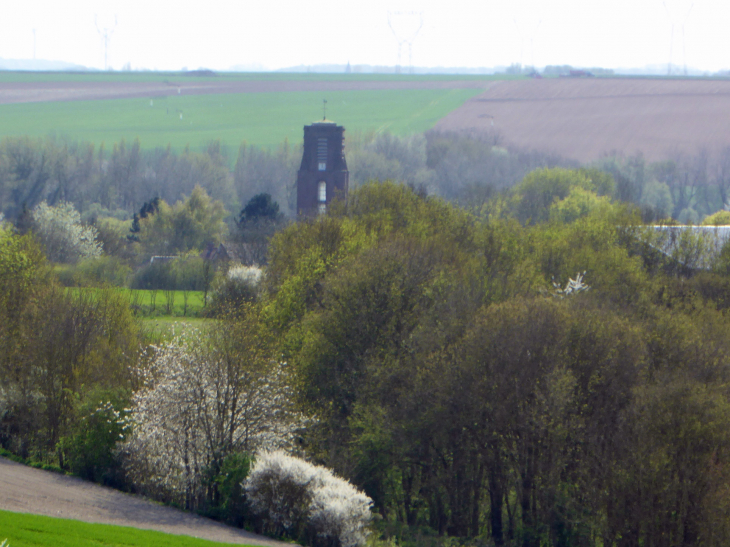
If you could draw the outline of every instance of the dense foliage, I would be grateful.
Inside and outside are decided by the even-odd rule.
[[[137,323],[132,316],[127,301],[114,291],[101,290],[92,294],[66,291],[55,284],[41,248],[30,235],[19,236],[4,227],[0,233],[0,345],[0,444],[24,457],[58,453],[57,461],[63,465],[65,445],[59,444],[66,436],[75,434],[77,421],[88,411],[88,404],[98,404],[102,389],[124,394],[132,388],[132,374],[141,342]]]
[[[638,215],[600,195],[611,194],[611,178],[580,171],[536,171],[510,194],[490,202],[484,222],[441,201],[389,183],[367,185],[352,193],[346,206],[326,217],[287,228],[274,239],[268,274],[270,296],[264,312],[299,380],[299,402],[321,418],[307,436],[310,453],[365,489],[385,521],[405,523],[411,531],[425,526],[443,535],[489,538],[495,545],[636,545],[723,544],[728,538],[727,468],[730,418],[727,391],[730,357],[724,299],[726,277],[710,272],[679,278],[670,257],[657,269],[655,255],[643,245]],[[560,290],[578,272],[589,291]]]
[[[3,229],[0,240],[0,445],[26,457],[42,459],[91,479],[132,489],[215,517],[315,544],[362,545],[369,508],[379,515],[371,541],[394,540],[403,545],[449,545],[452,541],[500,546],[585,545],[724,545],[730,541],[730,427],[729,252],[711,234],[669,227],[649,228],[643,222],[697,207],[720,203],[721,196],[659,181],[688,180],[689,167],[644,166],[639,158],[609,162],[600,169],[552,167],[545,157],[511,165],[513,157],[482,141],[432,135],[423,139],[362,138],[360,152],[373,156],[356,169],[396,168],[411,186],[388,182],[363,183],[322,216],[284,225],[271,199],[257,192],[232,229],[273,234],[266,267],[229,266],[216,273],[199,251],[213,249],[225,232],[225,210],[213,192],[196,185],[175,206],[147,196],[129,231],[107,224],[97,232],[106,245],[117,237],[138,254],[176,254],[136,270],[131,283],[148,289],[210,290],[216,320],[203,330],[146,346],[127,302],[111,291],[67,291],[57,285],[36,231]],[[475,179],[448,197],[469,202],[465,208],[431,195],[436,172],[462,156],[505,167],[489,189]],[[72,273],[90,279],[118,275],[123,252],[119,256],[80,260]],[[239,161],[255,162],[259,152],[243,147]],[[533,160],[537,169],[514,176]],[[718,224],[724,216],[718,212],[706,224]],[[306,459],[273,452],[281,448]]]
[[[239,453],[253,453],[263,448],[291,447],[306,421],[294,410],[285,366],[272,361],[265,334],[257,331],[254,316],[230,321],[217,329],[210,340],[204,341],[198,335],[189,333],[160,347],[153,347],[148,363],[140,369],[144,385],[134,393],[129,415],[134,431],[122,447],[127,474],[138,489],[157,498],[175,502],[189,509],[204,507],[218,498],[216,479],[228,458]]]

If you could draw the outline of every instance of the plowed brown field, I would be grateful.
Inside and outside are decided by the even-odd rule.
[[[714,150],[730,145],[730,81],[641,79],[566,79],[553,79],[509,81],[502,82],[470,100],[437,123],[436,130],[455,131],[497,132],[504,144],[557,153],[566,157],[582,161],[594,160],[607,153],[620,152],[630,155],[641,151],[648,160],[659,160],[672,157],[679,153],[694,154],[703,148]]]

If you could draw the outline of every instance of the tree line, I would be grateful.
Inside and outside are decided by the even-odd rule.
[[[296,203],[295,179],[301,156],[301,146],[284,142],[274,149],[263,149],[243,142],[235,155],[219,141],[212,141],[203,152],[186,149],[181,154],[168,149],[142,150],[139,141],[113,143],[110,148],[52,138],[5,137],[0,143],[0,201],[5,218],[14,219],[43,201],[52,206],[59,202],[71,202],[87,222],[100,217],[127,219],[145,203],[157,197],[171,204],[191,194],[196,185],[201,186],[211,198],[223,202],[230,214],[229,225],[252,197],[264,193],[271,195],[285,217],[294,218]],[[400,138],[388,133],[354,132],[346,137],[346,150],[351,186],[356,187],[370,180],[397,180],[467,207],[478,208],[497,193],[513,186],[534,169],[548,167],[578,167],[577,163],[554,155],[504,147],[499,133],[458,134],[430,132]],[[664,161],[649,163],[641,156],[608,155],[589,166],[611,174],[616,180],[619,199],[643,206],[645,219],[673,218],[684,223],[699,223],[704,217],[723,209],[730,199],[730,149],[716,150],[702,149],[693,155],[679,154]]]
[[[0,444],[8,451],[219,518],[316,544],[343,541],[258,514],[243,486],[257,452],[279,448],[331,469],[367,494],[378,516],[372,540],[407,545],[449,545],[453,538],[465,545],[659,545],[725,545],[730,534],[727,464],[730,435],[728,318],[730,257],[686,236],[695,258],[659,253],[656,232],[646,227],[647,209],[623,199],[632,179],[624,173],[627,163],[616,162],[617,176],[596,168],[540,168],[464,207],[409,185],[376,181],[355,187],[346,203],[333,203],[327,215],[286,225],[273,236],[264,270],[231,269],[215,326],[175,340],[151,340],[127,306],[113,291],[77,292],[61,290],[34,231],[22,234],[7,225],[0,236],[0,376]],[[201,187],[177,205],[148,204],[139,211],[138,245],[158,230],[170,246],[187,234],[179,225],[221,226],[223,212]],[[265,199],[240,218],[243,223],[256,210],[275,210]],[[298,518],[307,522],[307,502]]]
[[[288,228],[274,238],[268,271],[269,297],[262,309],[288,360],[297,371],[299,402],[320,419],[306,434],[308,453],[363,487],[399,541],[423,545],[436,540],[415,534],[428,529],[440,535],[480,539],[494,545],[719,545],[727,541],[727,493],[728,405],[727,277],[718,270],[682,275],[671,258],[658,258],[644,241],[640,210],[600,197],[611,192],[613,179],[571,170],[545,170],[532,173],[511,192],[491,202],[488,220],[482,223],[462,210],[394,184],[374,184],[359,188],[342,208],[325,218]],[[582,292],[562,288],[584,271]]]

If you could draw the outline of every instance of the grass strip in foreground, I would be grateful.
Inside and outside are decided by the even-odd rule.
[[[212,547],[230,544],[159,532],[120,526],[87,523],[79,521],[4,511],[0,511],[0,542],[7,537],[9,547],[36,547],[40,546],[57,547],[188,547]]]

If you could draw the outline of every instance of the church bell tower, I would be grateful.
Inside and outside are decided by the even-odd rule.
[[[344,153],[344,127],[340,126],[333,122],[324,119],[304,127],[303,157],[297,178],[297,213],[300,217],[305,216],[312,216],[325,213],[330,202],[335,199],[343,201],[347,198],[349,176]]]

